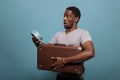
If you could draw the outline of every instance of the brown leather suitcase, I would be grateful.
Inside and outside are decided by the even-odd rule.
[[[53,57],[69,57],[74,55],[80,52],[78,51],[81,51],[81,47],[66,46],[60,45],[47,44],[43,44],[39,46],[37,50],[37,68],[41,70],[43,70],[54,71],[52,67],[51,69],[51,65],[55,62],[50,58]],[[69,73],[82,74],[84,70],[84,68],[83,63],[78,62],[80,63],[76,63],[72,64],[74,63],[66,64],[61,70],[61,72]]]

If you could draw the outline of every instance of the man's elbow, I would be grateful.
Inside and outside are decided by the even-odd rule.
[[[95,56],[95,51],[91,51],[90,54],[90,58],[96,57]]]

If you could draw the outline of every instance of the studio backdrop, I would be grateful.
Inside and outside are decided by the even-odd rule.
[[[120,38],[119,32],[120,28],[120,0],[0,0],[0,80],[55,80],[56,76],[55,72],[40,70],[37,69],[37,50],[32,41],[32,37],[30,34],[33,30],[37,30],[40,34],[41,37],[43,37],[43,42],[47,43],[51,40],[55,33],[64,29],[63,22],[64,13],[65,9],[69,6],[74,6],[78,7],[81,11],[81,18],[78,25],[80,28],[88,30],[91,35],[92,39],[94,43],[95,49],[96,54],[94,58],[90,60],[85,62],[85,69],[86,67],[85,76],[85,80],[120,80],[120,69],[119,71],[120,65],[120,42],[119,44]]]

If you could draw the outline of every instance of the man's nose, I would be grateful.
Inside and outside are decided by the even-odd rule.
[[[64,20],[67,20],[67,17],[64,17]]]

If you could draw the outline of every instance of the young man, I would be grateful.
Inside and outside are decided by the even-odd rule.
[[[71,6],[67,8],[66,9],[64,13],[64,28],[66,29],[55,34],[53,38],[49,43],[54,44],[62,44],[69,45],[78,46],[82,45],[82,47],[84,50],[73,56],[65,58],[63,57],[52,57],[53,60],[57,60],[56,61],[52,66],[56,72],[57,70],[58,72],[58,74],[56,80],[83,80],[84,76],[83,77],[84,71],[82,75],[74,74],[63,73],[59,72],[64,65],[68,63],[84,62],[85,61],[93,57],[94,57],[95,54],[93,42],[92,42],[89,32],[83,29],[79,28],[78,27],[77,25],[80,19],[81,15],[80,11],[77,7]],[[33,42],[34,42],[36,46],[40,43],[40,40],[33,38]]]

